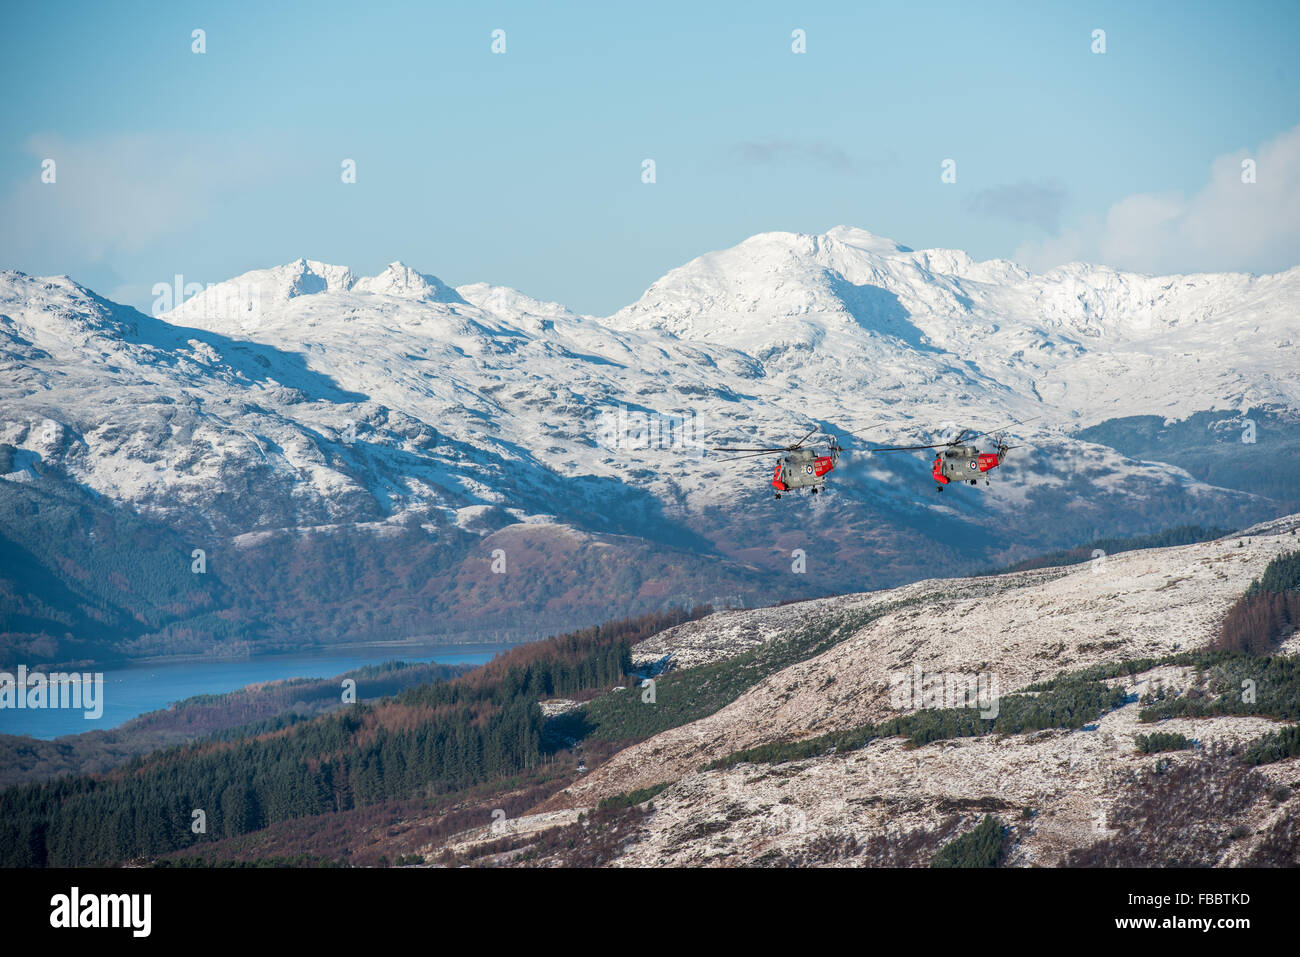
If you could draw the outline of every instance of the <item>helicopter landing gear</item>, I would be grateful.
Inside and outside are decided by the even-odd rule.
[[[776,492],[778,493],[775,493],[775,498],[779,500],[781,496],[780,492]]]
[[[943,486],[941,485],[936,485],[936,491],[941,493],[943,490]]]
[[[971,486],[977,485],[977,480],[973,479],[971,479],[969,483]]]
[[[819,490],[819,488],[815,486],[810,490],[813,495],[818,494]]]

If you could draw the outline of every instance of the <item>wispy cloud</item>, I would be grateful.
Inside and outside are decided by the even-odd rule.
[[[7,226],[0,234],[0,262],[7,264],[55,261],[55,265],[81,262],[100,262],[148,248],[202,225],[213,211],[235,195],[288,172],[288,149],[274,138],[235,147],[217,137],[129,134],[70,140],[47,134],[30,135],[23,146],[32,159],[31,174],[13,185],[9,193],[0,198],[0,220]],[[55,182],[41,182],[42,162],[54,161]]]
[[[967,201],[968,208],[973,212],[997,217],[1015,222],[1036,225],[1053,235],[1058,232],[1061,213],[1068,194],[1064,186],[1056,181],[1022,181],[1018,183],[987,188],[976,193]]]
[[[836,145],[820,141],[801,141],[785,138],[769,138],[742,142],[731,149],[732,158],[741,164],[755,166],[808,165],[816,166],[842,173],[851,173],[884,165],[892,159],[892,155],[870,158],[856,157]]]
[[[1240,270],[1258,272],[1280,271],[1300,264],[1300,129],[1299,125],[1261,146],[1257,151],[1239,150],[1213,160],[1208,184],[1190,197],[1179,191],[1130,195],[1111,206],[1104,216],[1093,217],[1051,239],[1023,245],[1014,257],[1029,267],[1040,270],[1079,260],[1103,263],[1125,269],[1150,273],[1175,273]],[[1243,182],[1243,161],[1254,160],[1256,182]]]

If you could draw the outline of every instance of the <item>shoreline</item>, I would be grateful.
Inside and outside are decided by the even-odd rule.
[[[241,662],[299,655],[324,658],[333,652],[345,654],[371,650],[394,649],[430,650],[464,648],[467,654],[482,648],[513,647],[539,640],[544,636],[534,638],[483,640],[460,640],[440,641],[424,639],[383,639],[372,641],[356,641],[306,646],[296,649],[226,655],[195,654],[155,655],[125,658],[114,661],[84,660],[68,663],[27,665],[27,674],[120,670],[149,665]]]
[[[445,661],[447,657],[476,656],[488,660],[517,643],[458,642],[431,644],[402,640],[333,645],[307,651],[217,658],[206,656],[179,656],[148,660],[136,659],[127,664],[105,667],[102,672],[109,680],[106,688],[123,682],[137,689],[156,680],[171,689],[165,700],[161,699],[130,709],[128,714],[110,716],[110,722],[87,727],[74,722],[76,730],[61,730],[52,734],[27,726],[8,727],[8,722],[0,723],[0,738],[28,738],[43,741],[53,741],[93,732],[112,732],[142,716],[169,708],[196,696],[233,694],[245,689],[301,679],[330,679],[395,660],[417,667],[431,662],[471,668],[481,667],[484,662]],[[192,687],[195,680],[210,687],[211,680],[224,685],[232,680],[232,674],[204,674],[206,667],[225,663],[237,666],[233,685],[215,691]],[[245,669],[277,672],[277,663],[282,663],[293,673],[270,677],[247,675]],[[324,674],[314,674],[310,664],[314,661],[330,662]],[[177,664],[180,674],[168,675],[160,665]],[[407,656],[388,654],[394,649],[418,653]],[[159,669],[157,674],[148,673],[150,663]]]
[[[335,651],[342,653],[389,648],[400,649],[404,648],[421,650],[463,647],[468,650],[506,645],[512,646],[529,643],[540,639],[534,639],[482,641],[453,641],[445,642],[403,639],[388,639],[375,641],[353,642],[309,646],[297,649],[223,656],[201,654],[159,655],[125,659],[116,667],[121,668],[144,664],[251,661],[298,655],[323,656]]]

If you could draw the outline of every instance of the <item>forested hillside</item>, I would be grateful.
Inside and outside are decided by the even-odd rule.
[[[316,719],[277,718],[135,760],[109,775],[60,778],[52,783],[14,787],[0,793],[0,842],[6,866],[66,866],[120,862],[140,856],[152,856],[244,834],[293,819],[337,813],[416,796],[429,798],[511,778],[554,760],[567,742],[546,739],[540,698],[612,687],[630,670],[630,644],[691,616],[683,612],[657,614],[595,627],[517,648],[463,677],[423,685],[373,703],[359,703]],[[206,833],[191,831],[196,810],[204,811]]]

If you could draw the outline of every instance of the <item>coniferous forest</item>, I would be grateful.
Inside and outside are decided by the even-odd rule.
[[[657,613],[587,629],[516,648],[466,676],[419,686],[375,702],[360,702],[317,718],[287,724],[273,719],[134,760],[104,776],[74,776],[0,791],[0,865],[25,867],[109,864],[159,855],[223,838],[246,834],[283,821],[364,807],[390,800],[433,796],[517,775],[544,762],[563,743],[546,741],[540,698],[579,694],[619,683],[631,668],[629,649],[636,640],[705,612],[701,610]]]

